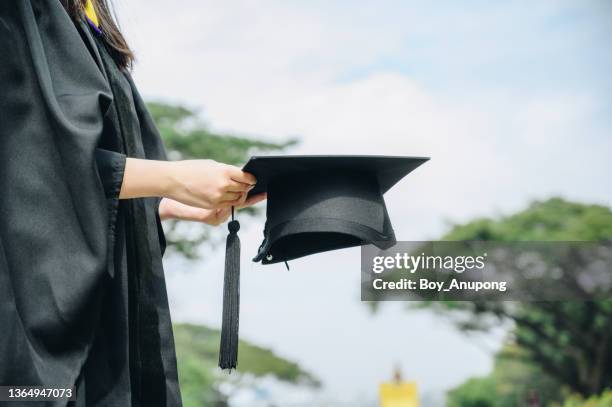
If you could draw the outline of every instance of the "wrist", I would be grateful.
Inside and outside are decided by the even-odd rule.
[[[120,196],[121,199],[139,198],[148,197],[171,197],[178,188],[178,178],[175,174],[175,163],[164,161],[149,160],[143,159],[127,158],[126,163]]]
[[[160,162],[161,166],[159,173],[159,177],[157,185],[158,191],[158,196],[168,198],[173,198],[174,195],[179,186],[179,180],[180,178],[177,173],[177,162],[164,161]]]

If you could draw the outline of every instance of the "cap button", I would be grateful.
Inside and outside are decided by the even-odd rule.
[[[240,228],[240,224],[237,220],[233,220],[229,222],[228,227],[229,231],[232,232],[238,232]]]

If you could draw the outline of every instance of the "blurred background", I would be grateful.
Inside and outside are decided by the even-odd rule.
[[[138,58],[133,74],[159,126],[172,159],[209,158],[241,166],[253,154],[373,154],[430,156],[432,160],[411,174],[385,196],[398,240],[475,239],[502,240],[612,240],[612,3],[608,1],[408,1],[182,0],[124,0],[116,3],[118,18]],[[520,304],[505,307],[468,304],[453,308],[415,303],[386,303],[374,308],[360,301],[359,249],[342,250],[293,261],[288,272],[283,265],[261,266],[250,262],[262,239],[265,204],[253,210],[240,212],[242,249],[241,340],[238,371],[229,375],[216,369],[221,313],[225,226],[217,228],[176,223],[164,224],[170,246],[165,261],[185,407],[208,406],[341,406],[381,407],[381,383],[395,380],[409,383],[421,406],[612,406],[612,324],[611,302]]]

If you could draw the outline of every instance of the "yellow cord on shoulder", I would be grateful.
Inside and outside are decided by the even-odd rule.
[[[92,23],[96,25],[96,27],[99,27],[99,22],[95,9],[93,5],[93,0],[87,0],[86,2],[85,9],[85,13],[87,17]]]

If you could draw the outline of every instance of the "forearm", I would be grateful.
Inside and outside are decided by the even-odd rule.
[[[125,166],[124,175],[119,198],[124,199],[150,197],[165,197],[170,190],[173,182],[172,173],[172,162],[129,158],[127,158]]]
[[[209,160],[159,161],[127,158],[119,198],[123,199],[153,197],[160,197],[169,198],[190,206],[207,209],[216,209],[242,205],[246,201],[247,194],[257,181],[254,176],[246,173],[236,167]]]

